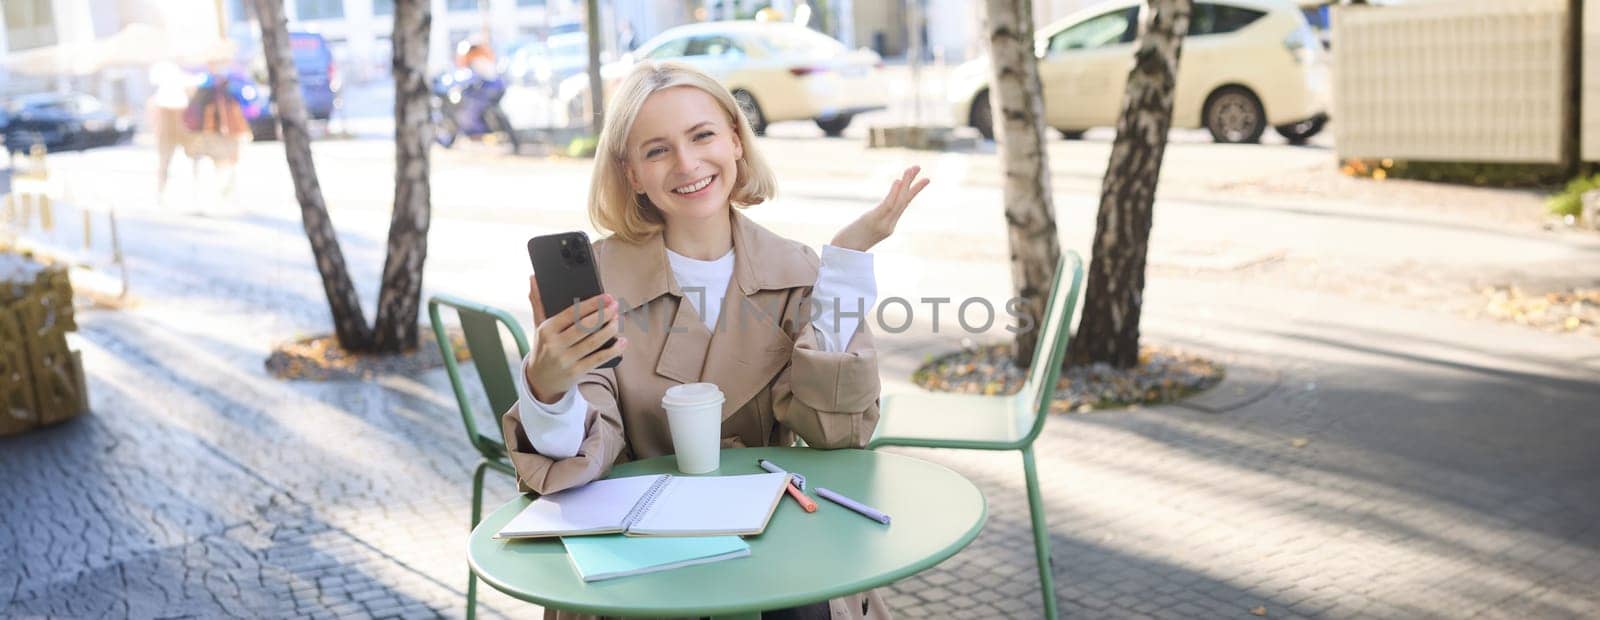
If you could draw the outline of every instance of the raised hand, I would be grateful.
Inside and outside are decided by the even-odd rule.
[[[907,168],[900,178],[893,182],[887,195],[882,201],[836,234],[830,244],[841,248],[864,252],[890,236],[909,204],[929,183],[929,179],[918,179],[920,165]]]

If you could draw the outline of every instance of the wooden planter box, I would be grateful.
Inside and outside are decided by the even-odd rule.
[[[0,435],[9,435],[72,418],[87,410],[87,396],[80,354],[67,348],[66,332],[77,329],[73,316],[71,287],[65,267],[41,264],[23,256],[0,252]]]

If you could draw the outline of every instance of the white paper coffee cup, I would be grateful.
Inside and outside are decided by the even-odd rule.
[[[674,450],[680,472],[691,474],[703,474],[716,470],[720,464],[721,424],[721,412],[725,397],[719,387],[711,383],[693,383],[671,387],[663,394],[662,403],[667,415]]]

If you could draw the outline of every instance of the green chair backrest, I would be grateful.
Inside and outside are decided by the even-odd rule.
[[[1083,276],[1082,258],[1075,251],[1065,251],[1059,260],[1047,307],[1038,326],[1042,331],[1036,345],[1035,353],[1024,386],[1014,395],[1017,419],[1017,430],[1023,437],[1020,441],[1022,445],[1031,444],[1041,431],[1050,409],[1070,338],[1070,325],[1077,303]]]
[[[454,345],[450,341],[440,316],[440,305],[449,306],[456,310],[468,350],[491,408],[491,414],[497,416],[517,402],[513,371],[500,336],[499,325],[505,325],[515,340],[520,358],[525,357],[529,350],[528,341],[514,317],[503,310],[453,296],[440,294],[430,298],[428,304],[429,315],[458,405],[469,441],[486,459],[503,460],[507,452],[498,432],[490,436],[479,431],[455,355]]]

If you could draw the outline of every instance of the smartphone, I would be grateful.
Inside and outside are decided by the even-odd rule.
[[[545,317],[551,317],[569,309],[575,303],[603,293],[603,288],[588,237],[581,230],[563,233],[533,237],[527,242],[528,251],[537,280]],[[619,356],[602,363],[599,368],[613,368],[622,361]],[[616,343],[616,338],[611,338],[603,346],[609,347]]]

